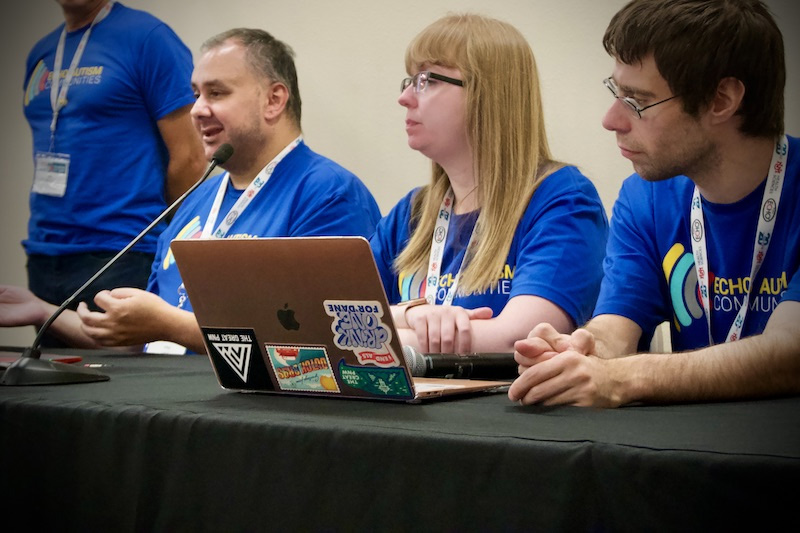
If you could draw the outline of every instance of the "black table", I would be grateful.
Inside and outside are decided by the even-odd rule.
[[[761,529],[800,530],[800,398],[690,405],[639,406],[608,410],[562,407],[520,407],[499,394],[415,405],[384,402],[245,394],[220,390],[206,357],[118,355],[81,352],[86,363],[101,364],[112,380],[102,383],[33,387],[0,387],[0,486],[6,523],[14,512],[32,529],[97,531],[420,530],[538,530],[599,531],[718,530],[756,525]]]

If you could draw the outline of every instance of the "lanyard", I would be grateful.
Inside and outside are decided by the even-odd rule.
[[[267,182],[277,166],[285,156],[295,148],[303,139],[301,135],[284,148],[278,155],[267,164],[248,186],[222,221],[215,231],[213,231],[229,181],[229,176],[227,172],[222,180],[202,233],[201,238],[207,238],[212,237],[212,230],[214,238],[224,238],[230,228],[246,209]]]
[[[788,149],[787,139],[784,135],[777,143],[772,159],[768,178],[763,195],[754,245],[749,288],[745,293],[745,298],[729,330],[725,343],[740,339],[749,305],[749,301],[755,282],[755,278],[763,262],[771,240],[783,185]],[[700,294],[708,325],[709,345],[714,345],[711,329],[710,304],[706,238],[701,197],[695,185],[691,208],[691,224],[692,246]]]
[[[454,203],[454,194],[452,188],[449,188],[443,199],[438,213],[431,244],[425,296],[427,303],[431,305],[436,305],[437,294],[441,269],[441,265]],[[452,284],[442,302],[444,306],[452,305],[456,292],[462,268],[470,250],[472,243],[473,230],[461,264]]]
[[[50,98],[53,115],[50,127],[51,137],[51,152],[53,147],[58,117],[61,109],[66,105],[66,96],[71,82],[84,51],[93,27],[104,19],[109,14],[116,0],[112,0],[102,8],[82,37],[75,52],[63,84],[59,90],[61,69],[63,61],[66,35],[66,24],[62,31],[58,43],[55,56],[51,83]]]

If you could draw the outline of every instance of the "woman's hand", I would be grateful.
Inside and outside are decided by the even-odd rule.
[[[474,309],[468,309],[458,306],[444,306],[422,305],[408,309],[405,316],[408,327],[414,331],[418,344],[418,349],[424,353],[469,353],[472,349],[472,333],[471,320],[482,320],[492,318],[493,313],[490,307],[482,307]]]

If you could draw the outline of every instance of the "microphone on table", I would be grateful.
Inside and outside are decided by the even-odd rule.
[[[225,163],[233,153],[232,145],[226,143],[220,146],[215,152],[206,170],[200,179],[189,188],[118,253],[112,258],[68,298],[61,305],[48,319],[39,330],[32,345],[24,350],[20,358],[8,367],[0,379],[0,385],[35,385],[60,384],[107,381],[109,377],[92,368],[75,366],[41,359],[40,345],[48,328],[73,301],[80,294],[112,266],[148,233],[153,228],[157,225],[192,192],[199,187],[217,166]]]
[[[404,357],[412,376],[419,377],[490,379],[512,379],[518,377],[518,364],[514,359],[514,353],[471,353],[465,354],[443,353],[421,353],[411,346],[405,345],[402,347]]]

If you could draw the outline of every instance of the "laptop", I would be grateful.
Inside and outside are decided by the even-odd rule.
[[[367,240],[361,237],[298,237],[289,238],[173,240],[171,249],[202,332],[207,352],[220,385],[226,390],[325,397],[375,399],[416,403],[428,399],[478,392],[497,392],[508,389],[509,381],[424,378],[412,377],[396,332],[384,289]]]

